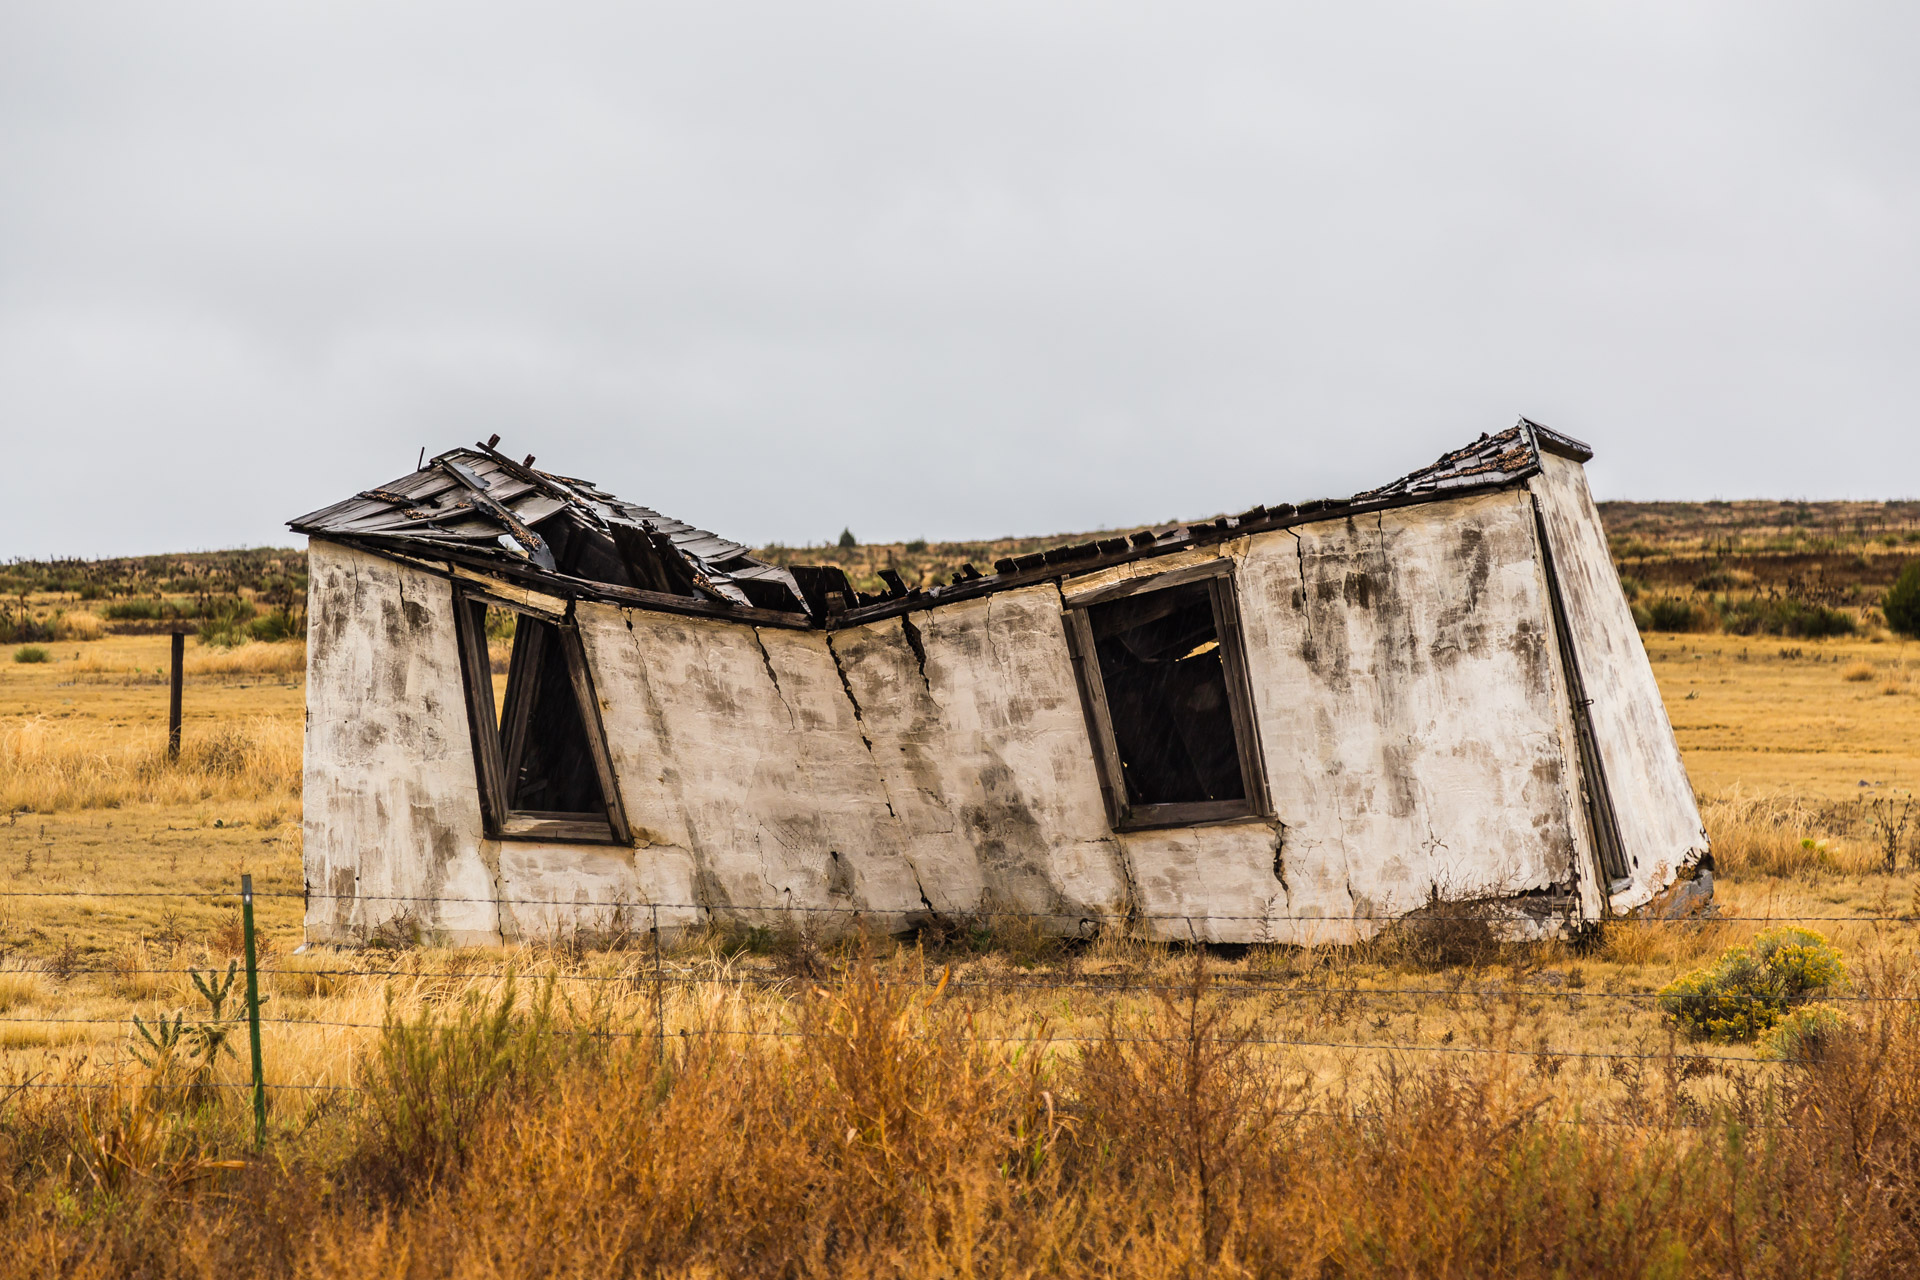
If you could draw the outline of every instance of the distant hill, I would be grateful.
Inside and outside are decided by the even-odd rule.
[[[1907,561],[1920,557],[1920,502],[1796,501],[1751,500],[1720,502],[1605,502],[1598,504],[1614,557],[1631,590],[1789,590],[1837,604],[1871,604]],[[0,597],[81,603],[140,597],[204,598],[239,595],[272,601],[305,593],[305,552],[285,547],[89,560],[12,561],[0,565]],[[964,562],[990,573],[995,560],[1114,534],[1103,530],[971,541],[863,543],[853,546],[761,547],[754,554],[776,564],[834,564],[843,568],[861,591],[882,591],[881,569],[894,569],[910,584],[926,586],[947,580]]]

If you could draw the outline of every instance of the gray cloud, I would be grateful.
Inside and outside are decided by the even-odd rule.
[[[1914,493],[1920,96],[1906,64],[1920,23],[1909,6],[1403,4],[1118,6],[1109,4],[293,5],[80,3],[0,10],[0,555],[112,553],[283,540],[282,519],[409,468],[416,456],[500,431],[507,447],[745,540],[973,536],[1119,525],[1355,490],[1526,413],[1596,444],[1595,483],[1609,497],[1900,496]]]

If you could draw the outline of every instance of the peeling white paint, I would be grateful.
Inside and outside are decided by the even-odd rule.
[[[1540,498],[1620,819],[1638,869],[1615,911],[1646,900],[1705,847],[1690,791],[1578,466],[1549,456],[1546,472],[1522,488],[1307,524],[834,631],[800,631],[582,602],[575,609],[634,846],[555,845],[484,838],[447,580],[319,540],[313,542],[305,832],[310,940],[354,941],[407,906],[431,936],[468,941],[621,930],[719,919],[781,927],[904,929],[927,915],[1026,910],[1062,932],[1124,919],[1145,936],[1218,942],[1345,942],[1431,900],[1528,895],[1589,920],[1601,909],[1533,507]],[[1110,831],[1061,619],[1067,595],[1221,556],[1232,559],[1273,817],[1119,836]]]
[[[355,940],[395,917],[417,921],[429,935],[458,944],[485,942],[500,936],[493,869],[481,846],[481,819],[448,584],[430,574],[317,540],[310,552],[308,690],[303,792],[308,938],[315,940]]]

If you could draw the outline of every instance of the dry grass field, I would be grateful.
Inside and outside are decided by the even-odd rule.
[[[1719,916],[1687,925],[1614,924],[1586,943],[1500,944],[1475,923],[1402,930],[1355,949],[1195,954],[1108,938],[1064,948],[1013,919],[982,919],[943,937],[821,944],[802,935],[717,934],[651,946],[452,951],[410,947],[299,954],[300,643],[189,644],[183,759],[165,759],[165,636],[101,634],[45,643],[46,662],[0,661],[0,1213],[19,1243],[0,1273],[95,1275],[1899,1274],[1920,1259],[1920,1026],[1914,1022],[1920,841],[1886,826],[1920,776],[1920,646],[1875,629],[1840,639],[1649,633],[1646,641],[1716,844]],[[1659,988],[1785,918],[1806,919],[1844,954],[1852,980],[1833,997],[1853,1027],[1812,1064],[1766,1062],[1752,1044],[1688,1041],[1655,1008]],[[243,871],[259,888],[270,1143],[252,1151],[244,1032],[222,1011],[232,1053],[196,1074],[185,1040],[157,1066],[132,1017],[216,1028],[188,970],[222,971],[241,946],[234,890]]]

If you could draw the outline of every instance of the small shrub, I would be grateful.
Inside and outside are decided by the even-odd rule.
[[[192,739],[183,753],[191,767],[207,774],[230,777],[241,777],[252,768],[259,748],[254,736],[246,727],[236,724],[219,724],[205,734]]]
[[[1728,631],[1743,635],[1765,634],[1809,638],[1835,637],[1854,634],[1859,628],[1852,616],[1844,611],[1792,598],[1770,599],[1751,598],[1725,604],[1721,611],[1723,624]]]
[[[256,607],[244,598],[233,597],[208,601],[202,606],[199,636],[204,644],[229,648],[244,642],[248,635],[247,625],[255,618]]]
[[[105,634],[104,624],[98,616],[89,612],[63,610],[55,613],[49,624],[53,633],[51,638],[61,641],[82,641],[97,640]]]
[[[1785,1016],[1759,1038],[1758,1045],[1763,1057],[1781,1061],[1816,1062],[1826,1055],[1838,1037],[1851,1029],[1851,1024],[1841,1010],[1830,1004],[1822,1002],[1804,1005]]]
[[[515,636],[519,615],[513,611],[499,606],[487,606],[485,618],[485,630],[489,641],[505,641],[510,643]],[[506,667],[496,667],[496,671],[504,672]]]
[[[1497,926],[1503,922],[1501,910],[1494,902],[1482,899],[1446,900],[1437,888],[1431,890],[1427,905],[1396,920],[1379,937],[1375,948],[1385,961],[1428,971],[1486,966],[1499,960],[1501,952],[1501,938]]]
[[[1876,670],[1871,664],[1864,662],[1858,662],[1848,667],[1843,674],[1843,679],[1848,682],[1859,683],[1869,682],[1876,678]]]
[[[305,638],[307,633],[307,620],[304,611],[296,612],[289,607],[283,605],[264,616],[252,620],[246,627],[246,634],[256,641],[273,642]]]
[[[361,1080],[381,1140],[368,1154],[399,1186],[427,1180],[458,1162],[466,1151],[476,1123],[498,1100],[549,1082],[567,1057],[568,1043],[556,1032],[551,979],[523,1012],[516,1008],[516,986],[511,973],[492,1004],[481,991],[468,991],[449,1021],[441,1022],[429,1008],[410,1024],[395,1011],[391,995],[380,1040]],[[582,1037],[585,1049],[591,1049],[591,1037]]]
[[[42,664],[50,661],[50,655],[46,648],[35,645],[24,645],[16,650],[13,658],[14,662],[22,664]]]
[[[55,640],[52,629],[48,624],[36,620],[22,607],[16,610],[10,606],[0,605],[0,643],[28,644]]]
[[[928,544],[926,540],[917,538],[909,541],[904,546],[904,551],[908,554],[918,555],[923,554],[928,550]]]
[[[1651,630],[1663,632],[1680,633],[1715,630],[1715,620],[1711,612],[1689,600],[1675,597],[1661,597],[1651,601],[1646,608]]]
[[[1681,977],[1657,993],[1660,1011],[1695,1037],[1723,1041],[1751,1041],[1774,1027],[1794,1009],[1805,1004],[1812,995],[1843,983],[1847,974],[1840,954],[1819,933],[1795,927],[1779,927],[1760,934],[1750,946],[1729,948],[1712,966]]]
[[[1907,564],[1882,601],[1882,610],[1890,628],[1906,636],[1920,638],[1920,559]]]
[[[1752,572],[1736,569],[1717,569],[1707,573],[1695,582],[1695,588],[1703,592],[1722,592],[1730,589],[1751,587],[1755,580]]]

